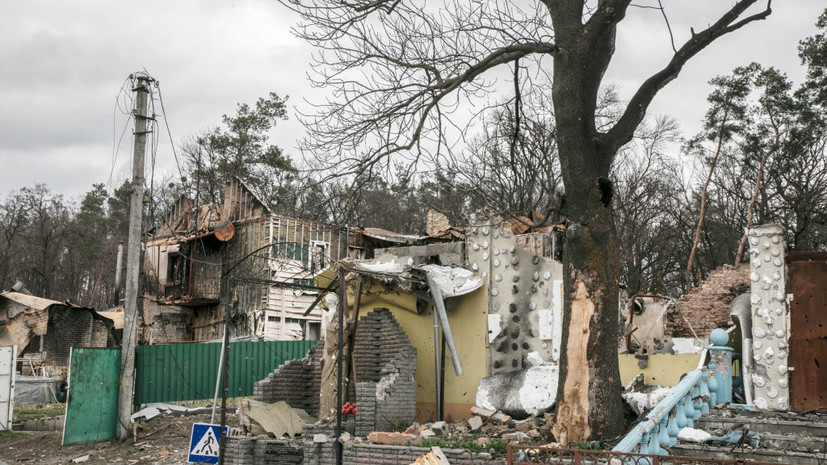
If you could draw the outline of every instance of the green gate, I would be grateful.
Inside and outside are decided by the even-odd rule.
[[[117,437],[117,406],[121,353],[120,349],[86,348],[73,348],[70,356],[69,387],[63,436],[63,444],[83,443],[110,439]]]
[[[136,379],[134,403],[138,405],[148,403],[208,399],[213,398],[219,361],[221,354],[221,343],[180,343],[172,344],[138,346],[136,357]],[[265,378],[276,369],[288,361],[304,358],[311,347],[319,341],[251,341],[230,343],[229,356],[229,386],[228,393],[230,397],[252,396],[254,383]]]

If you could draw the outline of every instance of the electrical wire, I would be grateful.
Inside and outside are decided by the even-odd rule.
[[[129,75],[124,81],[115,97],[115,103],[113,107],[113,144],[111,165],[109,177],[106,184],[107,191],[111,188],[111,184],[120,149],[121,144],[128,128],[133,119],[132,107],[134,103],[129,89],[126,85],[132,81],[132,75]],[[122,115],[129,115],[125,122],[120,137],[117,137],[117,112],[119,109]],[[127,102],[129,110],[125,110]]]
[[[164,103],[160,86],[160,82],[156,81],[156,88],[158,92],[158,98],[161,108],[162,114],[164,121],[169,140],[171,146],[178,171],[182,180],[184,177],[183,171],[178,157],[177,152],[172,136],[168,121],[167,113],[165,109]]]

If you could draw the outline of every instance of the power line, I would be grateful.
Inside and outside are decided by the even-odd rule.
[[[158,97],[162,112],[163,118],[170,143],[179,173],[183,179],[183,172],[172,137],[168,122],[167,113],[165,109],[164,103],[160,86],[160,83],[156,81],[156,88],[158,91]]]

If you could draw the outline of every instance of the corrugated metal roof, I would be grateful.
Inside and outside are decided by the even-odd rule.
[[[103,317],[109,319],[113,321],[113,329],[123,329],[124,325],[124,314],[123,309],[119,311],[101,311],[96,313]]]
[[[39,310],[43,310],[53,305],[59,305],[76,308],[85,308],[87,307],[82,307],[69,303],[62,302],[35,296],[11,291],[0,294],[1,296],[22,305]]]

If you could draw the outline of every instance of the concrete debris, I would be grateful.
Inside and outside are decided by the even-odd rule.
[[[559,368],[555,365],[545,364],[526,369],[496,374],[482,379],[476,395],[476,404],[488,410],[500,410],[514,417],[521,418],[540,415],[551,408],[555,404],[559,377]]]
[[[184,406],[161,403],[151,403],[149,404],[144,404],[142,409],[132,414],[131,419],[133,423],[137,420],[142,418],[146,421],[150,420],[162,414],[176,416],[198,414],[209,412],[212,409],[205,407],[190,408]]]
[[[431,429],[427,429],[419,433],[419,436],[424,439],[431,438],[435,437],[437,435],[435,431]]]
[[[71,461],[74,463],[80,463],[89,461],[90,457],[91,456],[87,454],[76,458]]]
[[[342,444],[344,444],[352,440],[352,437],[350,433],[346,432],[343,432],[339,437],[338,441]]]
[[[440,448],[435,446],[436,447],[432,447],[430,452],[421,455],[410,465],[450,465],[450,463],[445,455]]]
[[[430,429],[437,435],[441,437],[442,436],[446,435],[446,431],[447,425],[445,421],[439,421],[435,422],[430,425]]]
[[[490,440],[497,439],[511,443],[534,443],[553,440],[551,429],[555,417],[551,414],[547,414],[543,417],[515,420],[500,411],[494,411],[476,406],[471,411],[476,414],[466,421],[439,421],[422,425],[415,423],[409,426],[404,433],[374,432],[367,436],[370,443],[396,445],[420,445],[424,439],[450,438],[454,440],[474,442],[483,447]]]
[[[471,431],[475,431],[479,430],[482,426],[483,422],[482,418],[478,416],[474,416],[467,421],[468,426]]]
[[[637,415],[639,415],[652,409],[669,393],[672,388],[668,387],[658,387],[648,386],[637,392],[624,392],[622,395],[623,399],[627,402]]]
[[[679,432],[677,437],[679,441],[684,442],[699,443],[703,443],[713,435],[703,430],[687,427],[683,427]]]
[[[505,441],[509,442],[509,443],[513,442],[517,442],[517,443],[526,441],[530,438],[526,433],[519,431],[508,433],[502,435],[501,438]]]
[[[252,435],[269,434],[277,438],[286,436],[293,437],[301,434],[303,425],[313,423],[313,419],[303,410],[290,407],[286,402],[266,403],[253,400],[243,400],[241,423]],[[316,435],[313,440],[316,441],[316,437],[325,435]],[[327,442],[326,436],[323,442]]]

